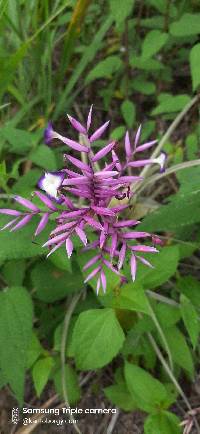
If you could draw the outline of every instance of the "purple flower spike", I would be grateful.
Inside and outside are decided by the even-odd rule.
[[[67,116],[70,122],[75,129],[79,132],[83,134],[86,134],[87,132],[86,128],[78,121],[69,115],[67,113]]]
[[[47,258],[65,244],[67,258],[71,257],[74,247],[73,240],[78,236],[84,246],[81,251],[86,252],[91,250],[95,251],[92,259],[88,260],[83,269],[84,271],[93,268],[86,278],[85,284],[95,277],[96,281],[96,292],[102,291],[105,293],[107,284],[105,272],[106,267],[118,276],[120,280],[120,285],[124,284],[127,280],[121,271],[127,258],[131,257],[130,264],[132,280],[135,281],[138,260],[144,265],[153,268],[149,261],[139,254],[157,253],[159,251],[154,247],[162,243],[156,235],[138,230],[141,221],[132,219],[128,220],[123,219],[123,213],[129,206],[129,201],[134,192],[134,183],[142,182],[142,177],[131,169],[151,165],[160,166],[160,172],[164,171],[167,156],[163,151],[157,158],[136,160],[136,156],[140,153],[147,150],[157,142],[155,140],[139,145],[141,130],[141,125],[137,130],[133,146],[130,141],[129,132],[125,136],[125,161],[120,161],[115,151],[115,141],[109,142],[94,155],[91,145],[102,136],[109,124],[107,121],[88,138],[88,133],[92,123],[92,105],[91,107],[86,122],[82,123],[68,115],[69,121],[77,132],[86,136],[88,142],[86,146],[73,139],[63,136],[55,131],[50,121],[44,133],[46,145],[50,143],[54,138],[69,146],[69,154],[64,154],[63,158],[66,167],[58,171],[45,173],[38,181],[38,186],[43,192],[37,190],[33,193],[41,202],[40,208],[30,201],[19,196],[15,198],[16,202],[26,209],[21,211],[4,208],[0,210],[0,214],[4,214],[13,218],[0,230],[9,229],[15,231],[23,227],[36,215],[40,215],[40,219],[35,232],[35,236],[39,235],[48,223],[49,219],[55,223],[48,240],[42,245],[49,250]],[[91,236],[92,242],[87,243],[87,230]],[[149,241],[153,245],[144,245],[145,238]],[[101,168],[96,171],[97,161]]]

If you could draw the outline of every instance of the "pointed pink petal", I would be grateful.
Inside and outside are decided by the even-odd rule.
[[[137,259],[145,265],[153,269],[154,267],[151,263],[144,258],[139,256],[136,256]]]
[[[44,213],[37,227],[35,232],[35,236],[39,235],[46,226],[48,222],[49,217],[49,213]]]
[[[70,238],[67,238],[66,241],[66,249],[68,257],[69,258],[71,257],[73,250],[73,244]]]
[[[136,133],[134,144],[135,148],[137,147],[140,137],[142,125],[140,125]]]
[[[123,221],[119,221],[114,224],[114,227],[125,227],[137,225],[141,222],[140,221],[134,220],[121,220]]]
[[[38,207],[36,206],[30,201],[26,199],[19,196],[15,196],[14,198],[16,202],[20,203],[20,204],[29,209],[35,212],[39,212],[40,211]]]
[[[101,257],[101,255],[99,254],[97,255],[87,262],[83,268],[84,272],[85,271],[97,262]]]
[[[22,212],[16,211],[18,210],[8,209],[2,209],[4,208],[0,209],[0,214],[10,215],[14,216],[18,216],[22,215]]]
[[[148,149],[153,146],[153,145],[157,143],[157,140],[152,140],[154,141],[151,141],[137,147],[136,152],[142,152],[147,149]]]
[[[57,211],[57,208],[49,198],[40,192],[39,191],[35,191],[34,194],[35,195],[44,203],[47,207],[53,211]]]
[[[145,252],[156,253],[160,251],[155,248],[150,246],[142,245],[137,245],[135,246],[130,246],[131,250],[141,252]]]
[[[80,227],[76,227],[75,230],[81,241],[82,241],[85,246],[86,246],[87,242],[87,238],[85,233]]]
[[[5,230],[6,229],[15,224],[15,221],[16,223],[19,219],[19,217],[18,217],[14,219],[9,222],[3,226],[0,230],[1,231]]]
[[[64,240],[62,240],[62,241],[58,243],[58,244],[53,247],[47,255],[46,258],[47,258],[57,250],[57,249],[61,247],[61,246],[64,242]]]
[[[82,171],[86,171],[91,173],[92,172],[90,167],[89,166],[78,159],[74,157],[73,157],[70,155],[65,154],[65,158],[66,158],[73,164],[77,167],[81,169]]]
[[[132,155],[132,151],[131,147],[130,142],[129,132],[127,130],[125,137],[125,149],[127,158],[128,158]]]
[[[92,157],[92,161],[95,162],[104,157],[113,149],[116,143],[115,141],[112,142],[108,144],[108,145],[104,147],[93,156],[95,157]]]
[[[108,121],[104,124],[98,129],[93,133],[89,140],[90,140],[91,143],[94,142],[94,141],[99,139],[104,132],[108,126],[110,122],[111,121]]]
[[[103,270],[101,270],[100,276],[102,284],[103,291],[105,294],[106,290],[107,282],[106,283],[106,278],[105,274]]]
[[[101,269],[101,265],[99,266],[92,271],[87,277],[84,281],[84,283],[86,283],[91,279],[94,277],[95,277],[95,276]]]
[[[146,232],[140,232],[134,231],[136,232],[124,232],[122,235],[123,238],[126,239],[133,239],[142,238],[149,237],[152,235]]]
[[[74,118],[67,114],[67,116],[70,122],[74,128],[78,131],[83,134],[86,134],[87,132],[86,128],[78,121]]]
[[[10,231],[11,232],[15,231],[21,228],[27,224],[31,219],[33,215],[34,214],[30,214],[28,215],[27,215],[20,220]]]
[[[133,283],[135,280],[136,274],[136,270],[137,266],[136,259],[135,255],[132,255],[131,258],[131,272]]]
[[[120,270],[122,267],[125,259],[126,249],[126,243],[123,243],[120,251],[119,256],[118,269]]]
[[[91,105],[88,115],[87,122],[87,131],[88,131],[91,125],[91,121],[92,115],[93,105]]]

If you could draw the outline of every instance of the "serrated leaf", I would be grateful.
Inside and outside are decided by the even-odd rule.
[[[182,307],[180,307],[183,320],[186,328],[191,339],[192,343],[194,350],[196,346],[198,341],[198,337],[200,332],[200,325],[199,318],[197,312],[195,308],[188,298],[182,294],[180,298],[181,306]]]
[[[142,44],[142,59],[145,60],[152,57],[155,54],[165,45],[168,39],[168,34],[164,32],[160,32],[159,30],[153,30],[149,32],[148,32]]]
[[[176,415],[172,413],[165,411],[163,411],[158,414],[153,415],[149,415],[145,421],[144,428],[144,433],[147,434],[181,434],[182,431],[180,425],[180,421]]]
[[[115,384],[110,386],[103,389],[106,397],[115,405],[120,408],[126,411],[130,411],[135,409],[136,407],[137,409],[137,404],[133,397],[131,395],[125,383],[124,382],[120,384]]]
[[[27,351],[27,365],[26,363],[27,369],[28,369],[32,367],[32,366],[43,352],[44,351],[36,334],[33,331],[32,335],[31,339],[30,339]]]
[[[193,91],[195,91],[198,87],[200,84],[200,43],[198,43],[191,49],[190,54],[190,67],[192,79],[192,83]],[[199,33],[200,31],[200,26],[199,28]],[[199,18],[200,20],[200,17]]]
[[[18,400],[22,405],[23,399],[26,364],[27,362],[27,352],[32,331],[32,326],[33,310],[31,298],[27,291],[21,287],[13,287],[0,292],[0,343],[1,351],[0,366],[7,381],[10,385]]]
[[[165,406],[168,398],[166,389],[162,383],[151,375],[148,372],[136,365],[126,362],[125,367],[125,377],[127,386],[131,394],[136,401],[139,409],[149,412],[154,412],[155,410],[159,410],[166,407]]]
[[[87,370],[101,368],[110,362],[117,354],[122,346],[124,339],[124,333],[114,313],[113,309],[106,308],[104,309],[93,309],[81,313],[78,318],[73,331],[72,340],[72,346],[75,359],[78,369]]]
[[[54,365],[54,361],[52,357],[45,357],[45,358],[38,360],[34,365],[32,371],[32,376],[35,389],[38,397],[40,396],[44,388],[47,383]]]

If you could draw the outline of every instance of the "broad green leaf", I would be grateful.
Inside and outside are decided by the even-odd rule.
[[[168,96],[156,107],[156,108],[152,110],[151,114],[155,116],[160,114],[167,113],[171,113],[181,111],[185,106],[185,105],[189,103],[190,99],[191,98],[187,95],[181,94],[183,95],[179,95],[173,96],[174,95]]]
[[[32,366],[43,352],[44,352],[44,349],[42,347],[36,334],[33,331],[32,335],[31,339],[30,339],[27,351],[27,369],[31,368]]]
[[[170,25],[170,32],[173,36],[178,37],[185,37],[199,34],[200,32],[200,14],[196,13],[194,14],[188,13],[186,13],[182,15],[178,21],[174,22]]]
[[[136,114],[135,110],[135,106],[133,102],[129,100],[125,100],[122,104],[121,107],[121,111],[124,119],[128,128],[132,128],[135,120],[135,114]]]
[[[125,367],[125,377],[128,388],[133,398],[137,403],[138,408],[147,412],[154,412],[158,410],[166,408],[166,402],[168,397],[166,389],[162,383],[146,371],[138,366],[130,363],[126,362]]]
[[[35,297],[45,302],[50,303],[63,298],[72,293],[76,292],[81,289],[82,285],[82,278],[80,273],[69,273],[65,271],[59,270],[49,262],[45,261],[35,265],[31,272],[31,278],[33,286],[35,290]]]
[[[177,287],[191,302],[196,308],[200,309],[200,282],[196,278],[191,275],[187,275],[189,276],[182,277],[178,279],[177,283]]]
[[[133,80],[133,84],[132,85],[134,90],[135,90],[145,95],[148,95],[155,94],[156,90],[156,87],[154,83],[155,82],[144,80],[139,77],[137,79],[137,77]]]
[[[155,307],[155,313],[158,320],[160,324],[163,329],[168,328],[174,326],[180,319],[181,317],[180,308],[172,305],[168,305],[163,303],[158,303]]]
[[[64,271],[72,272],[72,262],[67,256],[65,247],[61,246],[56,252],[49,257],[50,262],[52,262],[55,266]]]
[[[125,134],[126,130],[124,126],[122,125],[119,126],[115,128],[114,129],[111,133],[111,139],[115,140],[119,140],[122,139],[122,138]]]
[[[9,151],[20,155],[25,153],[30,150],[35,142],[35,134],[21,129],[19,129],[12,127],[4,126],[6,127],[1,128],[0,131],[0,137],[1,137],[9,143]]]
[[[198,43],[191,49],[190,54],[190,67],[192,79],[192,83],[193,91],[195,91],[198,87],[200,84],[200,43]],[[199,26],[199,33],[200,31],[200,24]],[[199,18],[200,20],[200,16],[199,14]]]
[[[21,287],[13,287],[0,292],[0,343],[1,351],[0,366],[7,381],[10,385],[20,403],[22,403],[24,390],[25,372],[27,360],[27,352],[32,331],[32,325],[33,311],[31,298],[26,290]]]
[[[80,387],[78,383],[78,378],[75,370],[68,364],[65,365],[65,370],[66,386],[69,402],[71,404],[76,403],[80,398]],[[63,397],[62,383],[62,374],[61,369],[58,369],[54,375],[54,380],[55,388],[58,394],[62,397]]]
[[[100,300],[103,305],[107,307],[111,307],[115,309],[125,309],[133,311],[137,311],[148,314],[149,313],[148,302],[146,296],[142,287],[133,282],[122,286],[121,290],[116,294],[111,293],[101,296]]]
[[[180,194],[173,196],[173,200],[169,204],[160,206],[157,210],[145,217],[140,227],[141,230],[146,230],[151,232],[156,231],[175,231],[185,226],[191,225],[200,221],[200,188],[191,192],[184,194]]]
[[[134,0],[123,0],[123,2],[120,0],[109,0],[111,15],[116,22],[117,26],[118,25],[125,21],[125,20],[130,14],[133,8],[134,4]]]
[[[40,167],[41,167],[50,171],[55,171],[57,168],[57,163],[56,159],[55,154],[52,149],[51,149],[47,146],[43,145],[39,145],[35,150],[30,153],[29,158],[31,161]]]
[[[166,15],[167,1],[168,0],[147,0],[147,4],[154,8],[162,14]],[[172,17],[177,16],[177,9],[175,5],[173,4],[171,4],[168,13],[171,18]]]
[[[32,371],[32,376],[35,389],[38,397],[40,396],[44,388],[47,383],[54,365],[54,361],[52,357],[44,357],[46,358],[39,359],[34,365]]]
[[[148,267],[146,267],[142,264],[138,264],[137,283],[143,285],[145,289],[149,289],[158,287],[164,283],[172,276],[173,276],[176,271],[178,265],[179,257],[179,250],[178,246],[171,246],[167,247],[163,247],[159,253],[153,254],[149,254],[145,256],[150,262],[154,267],[153,269]]]
[[[26,268],[26,264],[24,260],[15,260],[10,261],[7,261],[3,267],[2,269],[2,273],[6,282],[8,286],[19,286],[23,284]]]
[[[24,227],[20,230],[12,233],[5,231],[0,232],[0,260],[22,259],[32,257],[39,255],[45,254],[44,250],[41,246],[41,241],[36,244],[32,242],[32,238],[39,220],[37,217],[36,217]],[[10,220],[4,216],[0,216],[0,227],[2,227]],[[42,239],[46,239],[48,232],[52,229],[50,224],[42,234]]]
[[[86,311],[80,314],[74,327],[72,339],[72,345],[75,359],[78,369],[87,370],[100,368],[111,362],[113,358],[117,355],[122,346],[124,339],[124,333],[114,313],[113,309],[106,308],[104,309],[94,309]]]
[[[170,412],[164,411],[154,415],[149,415],[145,421],[144,428],[144,433],[147,434],[181,434],[182,431],[180,425],[180,421],[176,415]]]
[[[117,56],[112,55],[114,56],[110,56],[103,60],[98,63],[89,73],[86,80],[87,84],[92,81],[103,77],[112,77],[112,74],[120,70],[122,66],[122,62],[120,58]]]
[[[152,30],[146,35],[144,40],[142,44],[142,59],[145,60],[152,57],[155,54],[165,45],[168,39],[168,34],[164,32],[160,32],[159,30]]]
[[[190,337],[194,350],[196,346],[198,341],[198,337],[200,332],[200,323],[199,318],[197,312],[195,308],[188,298],[182,294],[180,298],[181,306],[181,312],[184,323]]]
[[[166,339],[174,362],[188,373],[189,373],[192,378],[193,378],[194,373],[194,369],[193,362],[190,350],[187,344],[184,336],[176,326],[173,327],[165,329],[165,337]],[[161,344],[163,345],[162,341]]]
[[[125,383],[124,382],[120,384],[115,384],[105,388],[104,389],[105,396],[115,405],[120,408],[126,411],[131,411],[137,408],[137,404],[133,397],[131,395]]]
[[[133,55],[130,59],[130,63],[133,68],[137,68],[142,70],[151,72],[152,71],[159,71],[163,69],[164,67],[164,66],[161,62],[156,59],[151,58],[147,59],[144,59],[135,55]]]
[[[15,183],[12,188],[12,193],[16,194],[16,193],[21,195],[24,196],[30,196],[30,193],[36,188],[38,181],[41,176],[41,171],[38,169],[31,169],[25,174],[19,177],[19,178]]]

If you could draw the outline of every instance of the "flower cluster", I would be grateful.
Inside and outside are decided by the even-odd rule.
[[[132,145],[127,131],[125,138],[125,162],[121,162],[116,151],[116,142],[112,141],[94,154],[92,147],[93,143],[100,138],[108,127],[109,122],[105,123],[92,134],[90,132],[92,117],[92,106],[88,115],[86,126],[82,125],[79,121],[68,115],[68,119],[73,127],[84,140],[75,141],[61,135],[54,130],[50,122],[45,131],[45,143],[50,146],[55,138],[66,144],[69,150],[77,151],[81,154],[79,158],[68,154],[64,154],[65,167],[58,172],[47,172],[39,179],[38,186],[45,194],[40,191],[33,192],[47,208],[45,212],[32,202],[19,196],[14,200],[26,208],[25,212],[9,209],[0,209],[0,213],[15,217],[1,229],[10,228],[11,232],[23,227],[36,215],[42,215],[35,232],[35,237],[45,228],[52,213],[58,213],[55,219],[56,225],[44,246],[49,248],[48,257],[64,244],[69,259],[73,251],[73,235],[79,236],[85,250],[95,249],[95,256],[85,265],[84,270],[92,269],[85,280],[85,283],[95,276],[97,277],[97,294],[100,288],[105,292],[106,288],[106,278],[105,269],[108,268],[121,277],[121,282],[125,279],[121,271],[128,251],[130,254],[130,263],[132,279],[135,281],[137,260],[150,267],[149,261],[140,254],[143,253],[155,253],[159,251],[153,245],[143,244],[144,240],[150,240],[154,245],[160,243],[159,237],[138,230],[139,221],[121,219],[121,213],[128,207],[128,201],[134,193],[134,183],[138,183],[143,178],[131,174],[131,169],[153,164],[160,165],[160,171],[164,171],[166,156],[163,151],[157,159],[136,159],[136,157],[154,145],[156,140],[140,145],[141,126],[139,127]],[[96,235],[95,241],[88,242],[86,232],[87,226],[91,227]],[[99,166],[99,162],[110,156],[109,161]],[[120,201],[126,198],[127,205],[123,205]],[[112,206],[114,198],[116,206]]]

